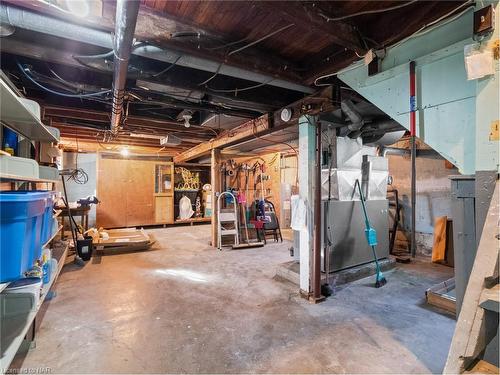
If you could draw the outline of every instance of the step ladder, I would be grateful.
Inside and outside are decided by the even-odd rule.
[[[234,246],[239,245],[239,233],[238,218],[237,205],[235,197],[232,193],[228,192],[223,192],[218,196],[217,203],[217,226],[218,242],[217,247],[220,251],[222,248],[222,236],[234,236]],[[226,199],[225,196],[230,196],[232,200],[233,204],[233,209],[222,209],[221,204],[221,199]]]
[[[499,185],[497,181],[485,222],[473,267],[469,280],[458,319],[444,371],[445,374],[471,374],[476,373],[487,374],[491,373],[498,374],[499,370],[496,364],[489,363],[486,357],[493,351],[498,351],[498,345],[492,341],[498,339],[499,315],[499,257],[500,233],[499,222],[500,218]]]

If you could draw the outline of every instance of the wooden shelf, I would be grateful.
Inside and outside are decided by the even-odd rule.
[[[21,181],[25,182],[46,183],[56,183],[60,181],[60,180],[43,179],[37,178],[29,177],[14,175],[10,174],[0,173],[0,180],[3,181]]]
[[[202,218],[195,218],[185,219],[183,220],[179,219],[175,220],[176,225],[177,224],[183,223],[187,223],[206,222],[211,222],[211,217],[204,217]]]
[[[8,371],[11,363],[23,341],[37,314],[40,308],[52,286],[53,286],[59,275],[65,262],[65,259],[68,253],[69,243],[66,242],[64,250],[59,259],[56,258],[58,265],[55,273],[53,273],[50,281],[48,284],[43,285],[39,302],[28,315],[24,326],[17,337],[12,342],[9,347],[5,350],[4,355],[0,360],[0,370],[2,374]]]
[[[1,121],[7,126],[27,138],[31,140],[39,141],[58,142],[58,140],[42,123],[23,102],[24,98],[19,98],[6,81],[2,78],[0,81],[0,96],[2,99],[0,102]]]

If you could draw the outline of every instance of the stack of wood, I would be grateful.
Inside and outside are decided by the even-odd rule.
[[[95,228],[91,228],[86,233],[86,235],[92,236],[94,249],[98,251],[110,250],[115,251],[133,251],[146,250],[150,249],[155,242],[156,242],[152,234],[148,234],[142,229],[127,228],[123,229],[114,229],[106,230],[102,228],[97,229]]]

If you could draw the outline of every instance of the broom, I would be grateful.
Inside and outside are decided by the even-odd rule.
[[[358,179],[356,179],[355,184],[358,188],[362,205],[363,212],[365,220],[365,235],[369,246],[371,246],[375,262],[376,268],[376,278],[375,287],[378,288],[383,286],[388,282],[381,271],[376,252],[375,247],[377,245],[376,230],[371,227],[369,219],[367,214],[365,204],[365,200],[362,191],[361,186]]]

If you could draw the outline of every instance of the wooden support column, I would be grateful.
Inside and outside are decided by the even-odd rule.
[[[211,245],[217,248],[217,229],[218,225],[217,208],[217,198],[220,192],[221,186],[220,160],[221,154],[220,149],[211,149],[211,178],[212,194],[211,192],[212,200],[212,209],[211,232]]]
[[[316,131],[314,118],[306,115],[299,118],[299,160],[298,164],[299,192],[300,199],[304,201],[307,210],[306,221],[306,228],[301,230],[299,236],[300,284],[300,291],[303,296],[309,296],[311,289],[311,258],[313,246],[313,210],[314,198],[313,200],[314,184],[315,144],[315,133]]]

